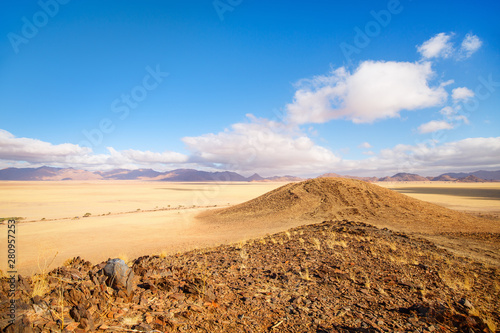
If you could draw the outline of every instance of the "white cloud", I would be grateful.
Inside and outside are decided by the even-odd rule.
[[[462,121],[466,124],[469,124],[469,119],[464,115],[459,115],[452,118],[457,121]]]
[[[111,147],[108,147],[108,154],[93,154],[92,149],[73,144],[67,143],[56,145],[36,139],[28,138],[18,138],[9,132],[0,129],[0,158],[2,167],[23,165],[25,167],[47,165],[62,167],[71,167],[101,170],[116,168],[132,168],[158,166],[169,164],[175,164],[187,162],[188,157],[182,154],[173,152],[154,153],[147,151],[145,152],[134,150],[117,151]]]
[[[418,131],[422,134],[434,132],[441,130],[446,130],[453,129],[453,125],[445,121],[438,121],[434,120],[423,124],[418,127]]]
[[[392,148],[384,149],[377,154],[370,151],[364,152],[371,157],[359,160],[344,160],[334,154],[329,150],[315,144],[299,130],[269,120],[250,117],[250,123],[234,124],[230,130],[219,133],[183,139],[193,151],[192,161],[187,161],[187,156],[170,152],[158,153],[133,150],[119,151],[109,148],[107,154],[92,154],[89,149],[70,144],[56,145],[29,138],[17,138],[7,131],[0,130],[0,167],[36,167],[44,165],[80,168],[91,170],[107,170],[115,168],[130,168],[149,167],[161,171],[176,167],[189,167],[201,168],[209,166],[213,169],[226,167],[233,171],[243,171],[260,172],[264,175],[274,175],[288,173],[299,175],[316,175],[326,172],[334,172],[346,174],[383,176],[401,172],[407,172],[436,175],[443,172],[500,168],[500,137],[482,138],[471,138],[439,145],[435,142],[412,145],[399,144]],[[8,148],[15,145],[15,149]]]
[[[208,134],[197,137],[186,137],[182,139],[193,153],[192,161],[197,163],[218,165],[223,168],[238,171],[250,171],[264,174],[287,173],[312,173],[328,170],[330,165],[341,160],[329,150],[316,144],[308,137],[297,129],[283,124],[265,119],[258,119],[250,115],[246,115],[250,118],[250,122],[233,124],[231,128],[216,134]]]
[[[67,143],[56,145],[36,139],[26,138],[16,138],[14,135],[7,131],[0,129],[0,159],[11,160],[21,160],[29,162],[40,162],[44,163],[53,162],[62,162],[71,159],[75,157],[87,155],[91,152],[91,148],[82,147],[72,144]]]
[[[464,55],[463,56],[467,58],[471,56],[474,53],[482,46],[482,42],[479,38],[479,37],[470,33],[468,33],[465,37],[461,44],[460,53]]]
[[[429,86],[429,81],[434,75],[429,62],[416,63],[400,62],[364,61],[352,75],[343,67],[333,71],[330,75],[316,77],[310,80],[303,80],[299,82],[300,88],[296,91],[293,103],[287,105],[288,121],[295,124],[314,123],[323,123],[333,119],[342,118],[351,120],[355,123],[369,123],[379,119],[399,117],[399,112],[403,110],[414,110],[439,105],[446,100],[447,94],[443,86],[433,87]]]
[[[448,58],[452,56],[458,60],[462,60],[469,57],[481,47],[483,42],[479,38],[479,37],[471,33],[466,34],[459,47],[455,48],[451,40],[454,35],[453,33],[439,33],[416,48],[418,51],[425,59],[437,58],[441,57],[444,58]]]
[[[414,145],[397,145],[392,148],[382,150],[378,155],[362,160],[352,161],[344,160],[336,165],[334,169],[336,173],[359,175],[374,175],[378,176],[391,175],[398,172],[418,173],[424,175],[438,175],[441,173],[455,171],[473,171],[481,169],[491,170],[500,168],[500,137],[479,138],[468,138],[463,140],[436,145],[434,142]]]
[[[453,46],[450,40],[453,35],[444,33],[439,33],[430,39],[426,41],[421,45],[417,47],[418,52],[422,54],[423,57],[428,59],[437,57],[448,58],[453,52]]]
[[[421,166],[434,167],[434,166],[447,167],[451,169],[463,168],[466,169],[478,167],[496,167],[500,166],[500,159],[497,157],[500,156],[500,137],[483,138],[469,138],[458,141],[446,143],[440,146],[415,146],[411,148],[414,155],[414,159],[418,161]]]
[[[421,125],[417,129],[419,133],[423,134],[436,132],[442,130],[448,130],[456,128],[463,122],[465,124],[469,124],[468,118],[464,115],[457,115],[461,108],[462,107],[456,104],[453,106],[447,106],[441,109],[439,113],[444,116],[442,120],[436,120],[430,121]],[[473,96],[473,92],[466,88],[458,88],[453,90],[452,95],[453,99],[455,103],[460,100],[465,100]]]
[[[469,99],[470,98],[474,97],[474,92],[469,89],[465,87],[460,87],[452,90],[452,98],[454,102],[465,101]]]
[[[368,149],[372,148],[372,145],[368,142],[364,142],[357,147],[359,148]]]

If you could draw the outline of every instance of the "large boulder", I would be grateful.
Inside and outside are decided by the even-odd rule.
[[[114,259],[109,259],[103,269],[104,274],[107,276],[106,284],[116,290],[124,290],[129,296],[133,286],[134,273],[132,269],[127,266],[125,262],[121,259],[116,258]]]

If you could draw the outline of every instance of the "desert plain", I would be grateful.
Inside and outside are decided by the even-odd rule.
[[[0,210],[0,217],[22,217],[17,227],[17,241],[18,269],[21,274],[31,274],[59,266],[67,259],[76,256],[82,256],[93,262],[97,262],[113,257],[131,258],[147,254],[164,252],[173,253],[190,249],[243,239],[247,237],[265,234],[271,230],[258,230],[251,228],[235,231],[231,228],[220,229],[216,226],[203,226],[197,223],[194,217],[203,210],[237,204],[253,198],[284,184],[281,183],[172,183],[129,181],[100,181],[89,182],[57,181],[55,182],[1,182],[0,187],[0,197],[3,204]],[[4,245],[7,237],[7,225],[0,225],[2,231],[0,239]],[[6,270],[6,254],[4,250],[0,255],[1,269]]]
[[[243,241],[292,228],[310,222],[294,219],[278,223],[259,222],[248,223],[240,221],[206,223],[196,218],[198,214],[208,210],[240,204],[284,185],[284,183],[249,182],[195,183],[148,182],[140,181],[19,181],[9,182],[0,182],[0,217],[22,217],[16,231],[17,242],[18,272],[27,275],[48,270],[58,266],[68,259],[78,256],[95,263],[114,257],[130,259],[149,254],[171,254],[198,248]],[[415,198],[455,210],[488,217],[492,225],[482,226],[482,231],[498,232],[500,228],[500,183],[401,182],[397,183],[382,182],[377,184]],[[426,237],[462,254],[471,254],[463,240],[454,241],[429,232]],[[479,257],[494,262],[499,258],[497,244],[491,244],[483,251],[496,252],[486,258],[479,253]],[[0,228],[0,241],[5,244],[7,236],[7,227],[4,223]],[[0,251],[1,270],[6,271],[6,251]],[[396,227],[397,231],[414,232],[411,226],[405,225],[404,230]],[[473,225],[470,230],[455,230],[467,232],[475,231]],[[474,243],[475,250],[484,246]]]

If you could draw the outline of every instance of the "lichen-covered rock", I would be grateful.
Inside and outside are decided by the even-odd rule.
[[[130,295],[133,285],[134,273],[132,269],[127,266],[125,262],[121,259],[116,258],[114,259],[109,259],[103,269],[104,274],[107,276],[106,284],[116,290],[122,290],[126,291],[127,295]]]

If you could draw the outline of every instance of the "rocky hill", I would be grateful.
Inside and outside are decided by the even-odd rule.
[[[480,178],[473,175],[469,175],[469,176],[456,180],[459,182],[465,182],[469,183],[478,182],[485,182],[485,180]]]
[[[440,176],[432,178],[432,181],[457,181],[457,178],[454,178],[448,175],[440,175]]]
[[[423,232],[453,232],[459,230],[465,231],[472,228],[476,231],[482,230],[484,225],[489,231],[489,222],[473,216],[415,199],[377,185],[357,180],[341,178],[317,178],[301,182],[288,184],[247,202],[227,208],[210,211],[200,215],[200,218],[209,220],[214,219],[226,221],[256,220],[277,223],[282,220],[297,219],[315,221],[331,219],[338,220],[346,219],[358,221],[371,222],[381,226],[388,226],[402,230],[411,225],[412,230]]]
[[[107,262],[95,265],[77,257],[49,273],[18,279],[15,295],[17,322],[8,324],[10,279],[3,277],[0,281],[0,328],[4,332],[295,332],[495,332],[500,323],[498,308],[500,301],[500,269],[455,256],[425,240],[377,228],[363,223],[344,221],[328,221],[323,223],[300,227],[259,239],[169,256],[156,255],[138,258],[128,263],[131,269],[119,260],[108,261],[117,265],[121,270],[110,271]]]

